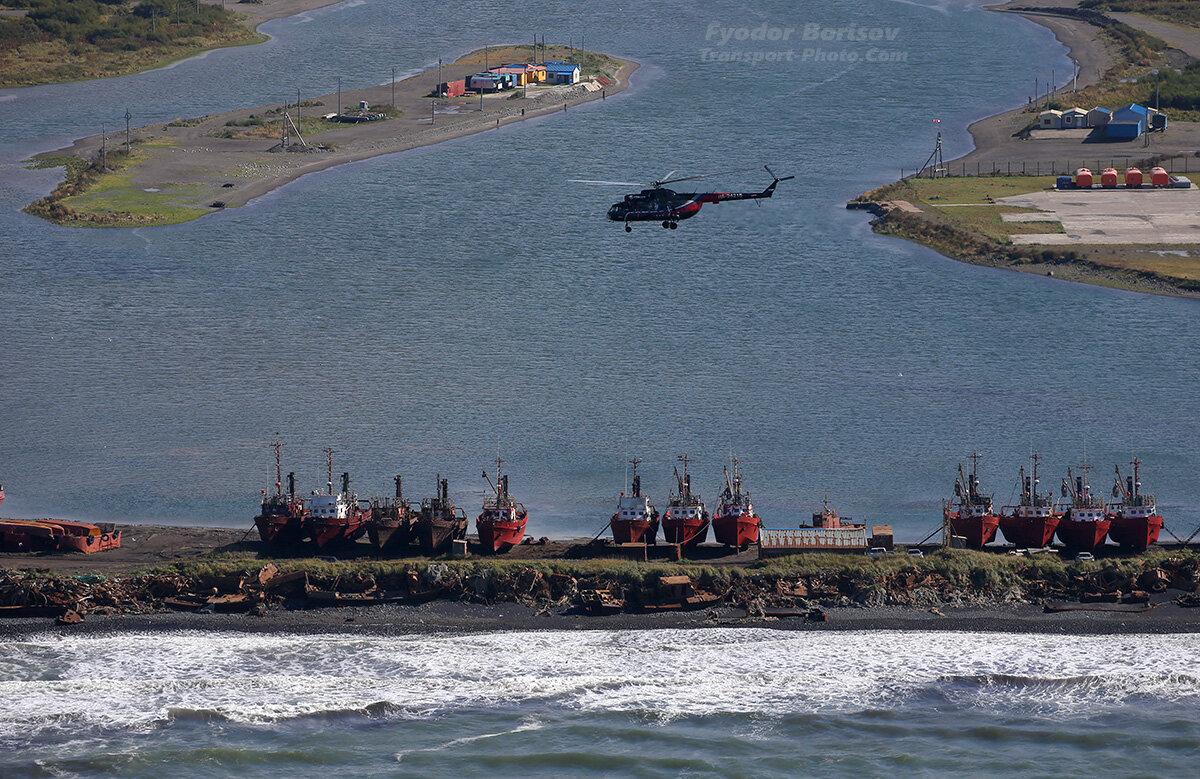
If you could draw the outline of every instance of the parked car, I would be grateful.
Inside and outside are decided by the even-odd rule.
[[[1090,552],[1083,551],[1085,552],[1079,552],[1075,557],[1075,561],[1091,561],[1095,560],[1094,555]]]
[[[908,548],[908,555],[913,558],[923,558],[924,556],[923,551],[917,548]]]
[[[883,556],[887,554],[887,549],[880,547],[869,548],[868,553],[867,553],[869,557],[879,557]]]

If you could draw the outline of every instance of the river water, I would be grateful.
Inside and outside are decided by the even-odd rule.
[[[223,51],[126,79],[0,91],[0,237],[3,241],[0,346],[0,477],[9,494],[5,515],[249,526],[259,491],[274,481],[269,441],[278,433],[302,490],[323,486],[326,444],[361,494],[388,494],[393,473],[404,474],[410,497],[431,495],[438,472],[470,513],[485,486],[478,474],[500,449],[536,536],[586,536],[601,527],[623,485],[626,455],[643,457],[643,483],[662,504],[676,454],[691,454],[697,488],[715,498],[723,460],[736,453],[768,525],[793,525],[828,498],[846,516],[891,524],[912,541],[937,525],[958,462],[978,449],[984,485],[1005,502],[1032,447],[1046,455],[1049,487],[1086,456],[1104,493],[1113,464],[1143,458],[1145,479],[1177,533],[1198,523],[1196,304],[957,264],[922,248],[872,234],[863,214],[843,210],[845,200],[925,161],[940,117],[949,157],[969,149],[968,121],[1024,100],[1035,75],[1069,68],[1063,49],[1042,27],[968,3],[865,0],[624,4],[470,2],[453,6],[366,0],[268,23],[269,44]],[[120,121],[127,106],[138,124],[284,100],[298,85],[308,94],[387,81],[393,64],[406,74],[486,43],[529,40],[535,31],[644,62],[626,94],[524,125],[310,175],[247,205],[172,228],[63,229],[18,212],[58,182],[59,171],[25,171],[18,161]],[[642,224],[630,235],[602,216],[629,188],[571,184],[570,179],[650,180],[668,172],[749,171],[699,183],[725,190],[762,188],[762,164],[795,176],[770,201],[712,206],[674,232]]]
[[[404,3],[367,0],[270,23],[265,46],[215,52],[161,71],[116,80],[0,92],[0,355],[0,476],[10,491],[5,514],[246,525],[270,476],[268,441],[278,432],[304,489],[324,481],[319,449],[330,443],[362,492],[384,492],[398,470],[418,497],[443,473],[462,504],[477,501],[478,472],[500,447],[536,535],[569,536],[596,531],[620,489],[626,453],[643,456],[647,488],[664,497],[674,456],[691,453],[698,486],[711,496],[728,453],[738,453],[768,524],[792,524],[827,494],[844,513],[893,525],[909,539],[932,528],[956,462],[976,448],[986,455],[981,474],[1002,500],[1030,447],[1041,449],[1056,476],[1085,456],[1104,471],[1138,453],[1172,527],[1197,523],[1196,304],[966,266],[875,234],[843,201],[924,161],[941,117],[949,155],[967,150],[966,122],[1024,99],[1033,76],[1068,68],[1063,51],[1043,29],[960,2],[684,3]],[[586,769],[635,776],[1190,774],[1199,743],[1200,661],[1190,636],[1076,637],[949,633],[799,633],[714,629],[373,637],[212,634],[43,635],[0,643],[0,773],[6,776],[354,776],[573,775]],[[170,229],[63,230],[18,212],[57,182],[57,171],[24,171],[18,160],[119,122],[127,105],[139,124],[285,99],[298,84],[309,94],[384,81],[393,64],[408,73],[486,43],[529,39],[535,30],[645,62],[625,95],[515,128],[314,174],[245,206]],[[771,202],[712,207],[674,232],[642,225],[630,236],[601,217],[623,191],[573,185],[569,178],[635,180],[761,166],[796,175]],[[749,173],[716,181],[721,189],[762,187],[765,175]]]
[[[259,775],[282,776],[566,776],[600,771],[617,776],[1072,776],[1084,770],[1097,775],[1192,776],[1200,738],[1200,656],[1191,635],[1066,636],[907,632],[796,633],[757,629],[714,628],[697,630],[530,632],[390,638],[346,635],[266,636],[231,633],[123,634],[114,637],[50,635],[0,643],[0,771],[6,776],[125,777]]]

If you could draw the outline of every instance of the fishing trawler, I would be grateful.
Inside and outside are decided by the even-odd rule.
[[[1105,513],[1103,502],[1093,494],[1087,475],[1092,466],[1085,464],[1080,466],[1083,476],[1075,476],[1070,468],[1062,484],[1062,495],[1070,501],[1059,506],[1063,514],[1056,531],[1059,541],[1071,552],[1091,552],[1103,544],[1108,534],[1111,523]]]
[[[951,534],[965,539],[966,548],[979,549],[994,540],[1000,519],[994,510],[992,496],[980,493],[976,467],[981,456],[974,452],[969,458],[974,462],[970,476],[965,475],[962,465],[958,465],[958,475],[954,487],[955,498],[945,503],[943,509],[944,525],[949,528]]]
[[[615,544],[638,543],[655,544],[659,525],[659,513],[651,503],[648,497],[642,494],[640,476],[637,471],[642,459],[634,457],[630,462],[634,468],[630,494],[621,493],[617,509],[610,519],[610,524]]]
[[[677,458],[685,466],[682,477],[677,468],[673,469],[677,484],[677,492],[671,492],[667,508],[662,517],[661,523],[664,539],[669,543],[693,547],[703,542],[707,537],[710,521],[710,517],[700,495],[692,493],[688,466],[691,460],[686,454]]]
[[[1002,507],[999,523],[1000,529],[1006,540],[1020,548],[1043,548],[1051,544],[1062,515],[1054,510],[1053,493],[1041,494],[1039,490],[1038,466],[1042,458],[1035,452],[1031,457],[1032,463],[1032,474],[1026,474],[1022,465],[1019,472],[1020,502],[1015,506]]]
[[[1143,551],[1157,541],[1163,526],[1163,517],[1157,513],[1155,496],[1142,493],[1139,469],[1141,461],[1135,458],[1132,462],[1133,474],[1123,479],[1119,467],[1117,467],[1112,497],[1120,498],[1120,502],[1111,504],[1105,510],[1110,523],[1109,535],[1114,542],[1127,549]]]
[[[422,552],[428,556],[446,551],[450,546],[452,541],[465,539],[468,527],[468,521],[464,512],[453,504],[448,493],[448,480],[442,479],[438,473],[437,477],[438,491],[437,497],[423,499],[417,523],[417,535]]]
[[[502,460],[497,456],[496,482],[492,483],[485,470],[482,475],[492,489],[493,494],[484,501],[482,513],[476,518],[476,525],[481,545],[487,551],[494,553],[504,552],[521,543],[524,536],[527,520],[527,512],[524,506],[513,499],[508,492],[508,476],[501,473]]]
[[[712,523],[713,532],[716,542],[728,546],[742,549],[758,542],[762,521],[755,512],[749,492],[743,491],[740,465],[743,461],[733,457],[731,461],[732,475],[727,467],[723,469],[726,483],[717,507],[713,514]]]
[[[327,457],[327,494],[313,493],[309,500],[309,513],[305,522],[306,529],[313,542],[320,548],[355,541],[365,533],[372,514],[370,506],[350,492],[350,479],[348,471],[342,474],[342,490],[337,494],[333,494],[332,457],[334,450],[327,448],[325,452]]]
[[[275,546],[285,546],[298,543],[306,537],[307,533],[305,523],[309,515],[309,510],[295,492],[295,476],[294,472],[288,474],[288,490],[286,496],[282,489],[281,452],[282,443],[276,440],[272,445],[275,453],[276,477],[274,495],[263,489],[260,513],[254,520],[262,542]]]
[[[371,545],[381,552],[403,552],[410,544],[414,536],[418,513],[403,497],[402,478],[399,474],[394,477],[395,487],[395,498],[372,498],[370,503],[371,507],[371,518],[367,524],[367,532]]]

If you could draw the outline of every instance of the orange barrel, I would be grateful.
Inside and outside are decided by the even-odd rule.
[[[1105,188],[1115,188],[1118,183],[1118,174],[1116,170],[1110,167],[1105,169],[1101,174],[1101,186]]]
[[[1170,177],[1166,170],[1161,167],[1153,167],[1150,172],[1151,182],[1154,187],[1170,187]]]
[[[1080,188],[1091,188],[1093,185],[1093,175],[1089,168],[1081,168],[1076,171],[1076,186]]]
[[[1135,167],[1131,167],[1126,170],[1124,175],[1125,181],[1126,188],[1140,188],[1143,184],[1143,174],[1141,170]]]

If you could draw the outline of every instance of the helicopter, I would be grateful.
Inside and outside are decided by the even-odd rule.
[[[778,183],[795,178],[794,176],[778,177],[765,164],[763,167],[772,178],[772,182],[761,192],[739,193],[706,192],[694,193],[681,193],[663,187],[668,184],[726,174],[722,173],[700,175],[671,179],[672,171],[658,181],[652,182],[649,189],[644,189],[640,192],[626,195],[622,201],[612,205],[607,213],[608,220],[624,222],[626,232],[632,232],[631,221],[661,221],[662,228],[677,229],[679,220],[691,218],[699,212],[703,204],[737,200],[754,200],[772,197]],[[604,183],[621,184],[624,182],[597,182],[585,181],[584,183]]]

